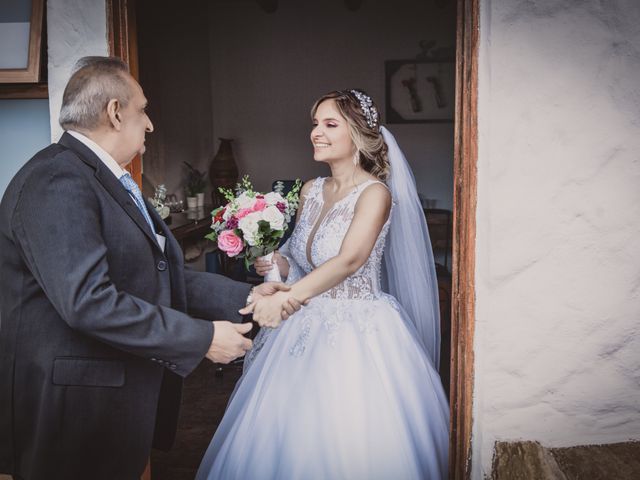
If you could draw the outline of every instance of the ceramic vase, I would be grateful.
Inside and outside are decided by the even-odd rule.
[[[214,207],[220,206],[226,203],[225,200],[219,192],[219,187],[229,188],[233,189],[238,181],[238,170],[232,150],[232,139],[220,138],[220,145],[217,152],[211,161],[209,169],[209,177],[212,187],[212,203]]]

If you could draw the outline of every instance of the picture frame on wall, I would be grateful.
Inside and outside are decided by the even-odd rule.
[[[453,59],[436,59],[414,60],[389,60],[385,62],[385,95],[386,123],[452,123],[454,119],[455,99],[455,63]]]
[[[40,82],[41,72],[41,57],[43,34],[43,21],[45,0],[17,0],[7,4],[9,9],[7,16],[0,21],[0,36],[2,45],[0,49],[0,84],[31,84]],[[28,18],[20,18],[21,6],[26,6],[27,13],[30,5],[30,14]]]

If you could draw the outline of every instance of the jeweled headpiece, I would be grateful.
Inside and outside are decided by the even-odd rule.
[[[364,93],[358,90],[352,89],[348,91],[355,96],[359,102],[363,114],[364,114],[367,123],[370,128],[375,128],[378,124],[378,112],[376,108],[373,104],[371,97]]]

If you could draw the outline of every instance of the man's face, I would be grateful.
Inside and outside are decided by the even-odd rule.
[[[121,115],[120,147],[129,163],[137,154],[143,154],[145,150],[145,134],[153,131],[153,125],[146,112],[147,100],[140,85],[130,76],[129,81],[132,94],[128,106],[120,111]]]

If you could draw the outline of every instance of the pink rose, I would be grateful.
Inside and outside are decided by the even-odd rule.
[[[238,220],[242,219],[243,218],[253,211],[251,208],[243,208],[239,210],[238,211],[235,215]]]
[[[218,247],[230,257],[234,257],[242,251],[244,246],[242,240],[231,230],[225,230],[219,234],[218,239]]]
[[[265,200],[262,198],[258,198],[252,208],[253,211],[256,212],[261,211],[265,209],[267,205]]]

